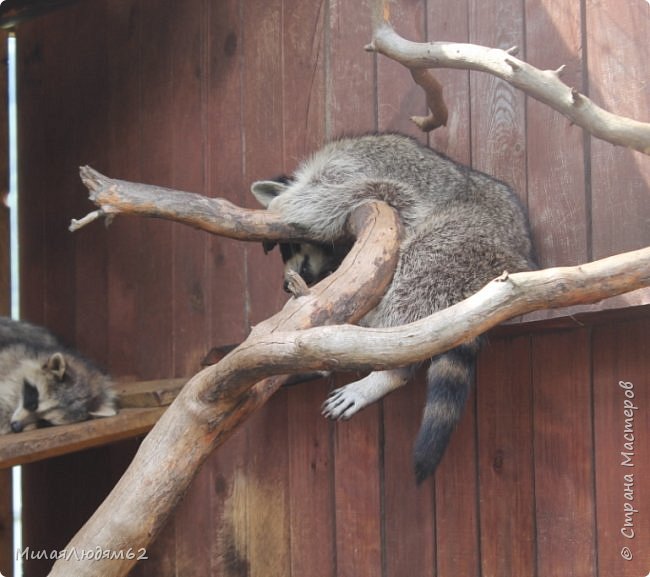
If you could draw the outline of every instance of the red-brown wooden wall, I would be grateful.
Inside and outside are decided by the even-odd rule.
[[[287,170],[330,136],[373,130],[398,130],[415,134],[407,116],[423,113],[423,95],[400,66],[362,51],[370,36],[368,1],[240,0],[86,0],[18,26],[19,58],[23,314],[28,319],[49,326],[118,376],[145,379],[192,375],[210,347],[242,341],[250,326],[279,309],[283,302],[278,259],[264,256],[260,246],[216,238],[167,222],[121,217],[107,230],[97,224],[70,235],[66,224],[91,209],[77,174],[78,164],[89,164],[111,176],[225,197],[251,207],[249,182]],[[480,359],[476,392],[436,477],[417,489],[411,473],[410,450],[421,412],[422,384],[409,387],[344,424],[333,425],[318,415],[330,383],[283,389],[204,465],[174,517],[133,573],[138,576],[418,576],[641,576],[650,571],[650,353],[647,312],[640,307],[630,314],[552,330],[540,323],[493,332]],[[650,159],[591,139],[567,120],[491,76],[457,71],[438,71],[451,112],[448,127],[431,135],[432,146],[512,183],[528,206],[542,265],[573,264],[650,244]],[[468,41],[503,48],[519,45],[522,57],[540,68],[567,67],[563,78],[612,111],[648,121],[649,6],[643,0],[605,0],[600,2],[400,0],[392,5],[392,18],[400,33],[412,39]],[[135,441],[25,467],[25,545],[34,550],[62,548],[110,489],[138,445]],[[625,392],[618,381],[634,383],[634,467],[622,467]],[[621,536],[626,503],[634,506],[634,539]],[[48,563],[30,560],[25,566],[27,577],[44,576]],[[624,492],[624,474],[633,474],[633,494]],[[623,561],[622,549],[628,546],[634,559]]]

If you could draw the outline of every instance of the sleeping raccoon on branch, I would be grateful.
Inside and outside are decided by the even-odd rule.
[[[369,200],[382,200],[397,210],[404,227],[398,264],[392,283],[378,306],[365,316],[360,325],[370,327],[388,327],[401,325],[426,317],[471,295],[504,271],[515,272],[536,268],[526,217],[513,191],[504,183],[453,161],[421,145],[411,138],[396,134],[377,134],[337,140],[327,145],[302,164],[289,180],[254,182],[251,190],[261,204],[281,216],[286,223],[307,230],[317,243],[279,243],[286,270],[300,274],[308,285],[316,283],[335,270],[346,254],[335,242],[343,238],[346,219],[356,207]],[[415,443],[414,457],[416,478],[420,483],[436,469],[460,416],[474,379],[474,367],[479,345],[477,338],[431,359],[427,374],[427,396],[421,428]],[[333,391],[323,406],[323,414],[334,419],[347,419],[366,406],[407,383],[418,366],[371,372],[367,377]]]

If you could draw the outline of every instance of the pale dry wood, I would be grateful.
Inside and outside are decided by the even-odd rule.
[[[443,97],[443,88],[441,83],[426,69],[417,69],[413,68],[409,70],[414,80],[425,92],[428,107],[430,112],[428,116],[412,116],[411,121],[415,123],[422,131],[427,132],[431,131],[438,127],[446,125],[448,118],[448,110]]]
[[[575,88],[569,87],[561,81],[562,66],[555,70],[541,70],[515,57],[516,49],[504,50],[464,43],[442,42],[419,43],[406,40],[396,33],[388,21],[382,18],[376,20],[372,41],[366,46],[366,50],[380,53],[412,70],[436,68],[446,68],[481,71],[497,76],[564,115],[573,123],[583,128],[596,137],[616,145],[625,146],[650,155],[650,124],[620,116],[604,110]],[[431,98],[437,99],[435,92]]]
[[[116,387],[122,408],[149,408],[167,406],[173,401],[187,381],[187,379],[178,378],[180,379],[168,379],[148,381],[142,381],[134,383],[125,383]]]
[[[222,198],[209,198],[198,194],[110,178],[88,166],[80,167],[81,180],[89,190],[89,197],[99,208],[80,219],[73,219],[69,227],[72,232],[104,216],[108,222],[117,215],[124,214],[166,219],[182,223],[204,231],[234,239],[251,241],[274,240],[306,240],[305,232],[282,222],[278,215],[269,211],[241,208]]]
[[[241,367],[239,351],[255,349],[250,343],[267,336],[273,342],[275,332],[302,329],[315,325],[354,322],[377,304],[392,277],[398,254],[400,227],[395,213],[383,203],[371,202],[357,209],[351,219],[352,234],[357,237],[357,241],[339,269],[300,298],[290,300],[281,312],[255,327],[248,340],[215,365],[206,368],[191,379],[143,442],[131,465],[102,505],[66,547],[81,550],[98,550],[120,553],[147,547],[157,534],[203,462],[215,447],[219,446],[249,414],[263,404],[284,381],[282,376],[266,377],[279,374],[275,367],[263,363],[264,352],[260,351],[260,361]],[[90,560],[59,559],[49,575],[82,577],[95,576],[112,577],[126,575],[137,560],[126,558]]]

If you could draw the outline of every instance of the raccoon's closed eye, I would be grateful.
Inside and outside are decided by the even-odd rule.
[[[24,409],[31,412],[35,412],[38,408],[39,396],[37,388],[30,383],[26,380],[24,380],[23,387],[23,405]]]

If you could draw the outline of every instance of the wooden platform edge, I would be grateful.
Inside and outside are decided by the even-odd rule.
[[[70,425],[51,427],[20,433],[0,436],[0,469],[29,463],[120,441],[146,434],[153,426],[164,412],[166,407],[136,409],[128,408],[122,409],[117,416],[101,419],[95,419]]]

